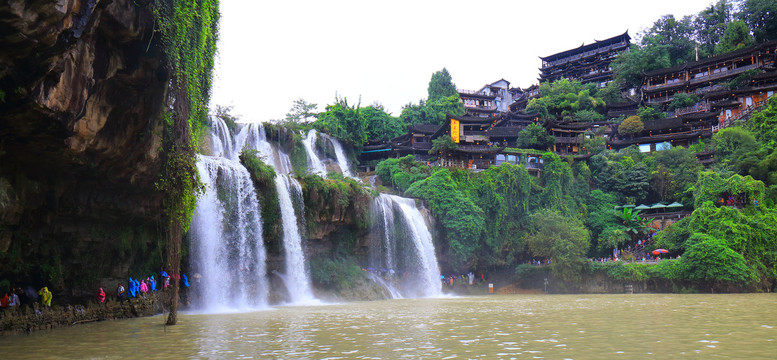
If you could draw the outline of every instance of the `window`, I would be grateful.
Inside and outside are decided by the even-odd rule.
[[[647,153],[651,151],[651,147],[650,144],[639,144],[639,148],[640,152],[645,153]]]

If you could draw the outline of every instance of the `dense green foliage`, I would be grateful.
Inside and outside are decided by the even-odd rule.
[[[452,77],[445,67],[442,70],[434,73],[431,78],[428,88],[428,101],[432,101],[453,96],[458,95],[455,85],[452,81]]]
[[[611,65],[617,82],[622,87],[640,87],[642,79],[642,73],[683,64],[695,60],[697,55],[702,58],[735,50],[752,44],[754,40],[759,43],[777,38],[777,3],[771,0],[746,0],[742,1],[720,0],[696,14],[677,19],[672,15],[666,15],[657,20],[650,28],[639,34],[639,43],[631,47],[630,51],[620,54]]]
[[[556,140],[554,136],[550,135],[544,127],[536,123],[532,123],[519,132],[516,142],[519,147],[524,148],[540,150],[544,151],[553,146]]]
[[[549,83],[544,83],[540,85],[540,97],[535,99],[530,100],[526,108],[525,112],[529,114],[535,114],[544,119],[559,119],[585,121],[585,118],[589,118],[602,119],[603,117],[596,116],[595,113],[604,111],[606,104],[604,100],[598,94],[599,91],[597,85],[593,83],[581,84],[579,80],[572,80],[562,79]]]

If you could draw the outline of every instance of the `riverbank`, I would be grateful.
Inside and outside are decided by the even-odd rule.
[[[91,302],[86,305],[73,305],[59,306],[55,305],[50,308],[43,307],[36,303],[32,306],[27,305],[20,308],[6,309],[0,313],[0,335],[10,335],[70,326],[90,322],[122,319],[149,316],[160,314],[165,311],[161,300],[163,293],[155,292],[149,294],[144,298],[134,298],[124,301],[108,300],[104,303],[99,304]]]

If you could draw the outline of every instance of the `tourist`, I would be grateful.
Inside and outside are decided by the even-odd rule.
[[[51,305],[51,301],[53,297],[53,294],[46,288],[48,287],[43,287],[38,293],[41,297],[41,304],[46,307],[50,307]]]
[[[151,292],[152,291],[156,291],[156,281],[153,276],[151,276],[149,282]]]
[[[0,299],[0,308],[2,308],[4,309],[8,307],[9,297],[6,291]]]
[[[183,283],[184,287],[189,287],[189,283],[187,278],[185,274],[182,274]]]
[[[104,288],[99,288],[99,291],[97,295],[97,299],[98,303],[103,303],[105,300],[106,295],[103,289]]]
[[[120,282],[117,287],[117,299],[120,301],[127,298],[127,294],[125,289],[123,285]]]
[[[17,289],[12,289],[10,296],[9,294],[9,299],[8,306],[11,307],[19,307],[20,305],[20,300],[18,296],[15,291]]]
[[[140,283],[140,292],[143,297],[145,297],[146,293],[149,291],[148,286],[145,280]]]

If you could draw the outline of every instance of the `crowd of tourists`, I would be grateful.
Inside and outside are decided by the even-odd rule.
[[[116,290],[116,299],[119,301],[127,300],[131,298],[146,298],[150,292],[167,289],[170,285],[170,278],[180,280],[180,284],[184,287],[189,287],[188,279],[186,275],[169,274],[164,271],[160,271],[160,282],[157,282],[156,278],[152,275],[140,280],[129,277],[126,288],[123,283],[118,283]],[[105,292],[103,288],[99,288],[97,295],[97,301],[101,303],[105,302],[106,298]]]
[[[445,285],[452,287],[456,284],[473,285],[476,280],[481,282],[485,282],[485,275],[481,273],[479,277],[470,271],[467,275],[462,274],[458,275],[453,274],[449,275],[440,275],[441,282]]]
[[[189,287],[189,282],[186,275],[169,274],[164,271],[160,271],[159,283],[153,275],[141,280],[129,277],[126,288],[123,283],[118,283],[116,290],[116,299],[120,301],[132,298],[145,298],[149,293],[165,289],[170,286],[171,279],[179,280],[182,287]],[[31,306],[37,303],[44,308],[51,308],[53,298],[53,294],[46,285],[37,291],[33,288],[29,286],[25,288],[19,287],[11,287],[10,291],[6,290],[0,292],[0,309],[3,310],[17,308],[26,305]],[[97,303],[104,303],[107,299],[107,295],[105,289],[101,287],[97,290],[96,299]]]

